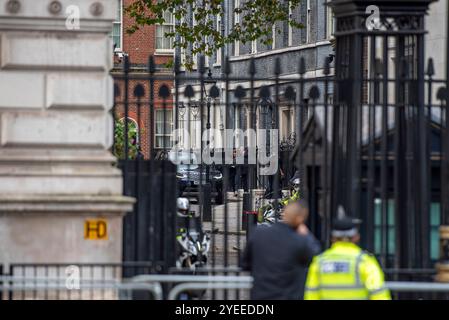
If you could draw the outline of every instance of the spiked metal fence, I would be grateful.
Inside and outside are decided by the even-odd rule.
[[[213,76],[205,66],[204,57],[200,57],[197,74],[182,71],[178,57],[173,71],[156,66],[150,56],[147,69],[139,69],[125,56],[122,67],[113,71],[116,90],[113,113],[116,120],[114,151],[119,157],[125,175],[125,194],[138,197],[135,209],[125,220],[125,259],[166,261],[166,268],[173,266],[176,259],[176,232],[175,201],[177,196],[188,195],[212,236],[210,266],[237,266],[247,235],[252,231],[253,223],[248,226],[245,214],[256,212],[263,198],[272,198],[276,204],[290,177],[297,171],[301,179],[301,196],[309,202],[311,214],[309,222],[312,231],[322,242],[325,247],[329,245],[331,223],[338,206],[343,206],[349,215],[362,218],[362,246],[376,255],[383,266],[400,270],[387,276],[394,280],[401,280],[401,269],[431,269],[436,261],[448,261],[447,240],[440,251],[439,227],[448,223],[448,154],[447,79],[436,79],[432,58],[425,62],[424,45],[425,35],[424,20],[430,1],[371,1],[382,12],[377,27],[371,30],[366,27],[365,1],[331,1],[336,18],[336,39],[335,58],[328,57],[323,61],[322,76],[309,78],[305,57],[298,53],[297,70],[285,70],[280,59],[274,60],[271,78],[258,76],[258,63],[253,58],[246,76],[234,76],[232,63],[226,58],[222,76]],[[171,150],[197,154],[198,166],[187,179],[190,188],[181,187],[176,173],[178,169],[168,160]],[[280,109],[294,110],[295,125],[284,140],[274,133],[281,125]],[[273,175],[264,175],[270,155],[278,166]],[[235,137],[226,136],[226,130],[234,130]],[[240,190],[244,192],[237,196],[229,192]]]

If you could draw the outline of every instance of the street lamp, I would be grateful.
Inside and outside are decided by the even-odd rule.
[[[273,124],[272,113],[271,106],[272,108],[272,100],[270,99],[270,95],[268,87],[261,89],[261,95],[260,99],[258,103],[260,106],[261,121],[260,126],[261,124],[261,129],[265,129],[265,156],[270,156],[271,143],[269,129],[271,129]],[[269,183],[269,179],[266,175],[261,178],[263,187],[267,188],[267,189],[271,189],[271,187],[268,188]]]
[[[180,122],[184,122],[184,117],[186,113],[187,109],[184,103],[185,102],[180,102],[180,104],[178,106],[178,115],[179,117],[177,125],[179,129],[179,124]],[[184,141],[186,141],[182,138],[179,140],[182,140],[182,145],[184,148]],[[177,138],[177,140],[177,145],[179,142]],[[183,127],[184,129],[184,126]],[[179,135],[178,136],[179,138]]]
[[[218,98],[220,93],[219,89],[216,85],[217,81],[212,78],[212,72],[209,68],[207,78],[203,80],[202,91],[204,96],[206,100],[207,112],[207,116],[206,131],[211,129],[211,102]],[[206,182],[210,182],[210,168],[208,164],[206,167]],[[209,130],[208,134],[207,146],[210,146],[211,135]],[[211,86],[208,92],[205,84],[210,84]],[[212,156],[215,151],[209,151]]]

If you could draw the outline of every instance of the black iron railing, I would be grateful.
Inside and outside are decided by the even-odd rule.
[[[242,209],[242,200],[230,193],[239,184],[250,197],[259,188],[276,203],[280,200],[280,190],[288,188],[289,175],[297,171],[301,179],[301,197],[307,200],[311,211],[308,225],[326,248],[331,242],[331,224],[338,206],[343,206],[348,214],[363,219],[361,245],[378,257],[382,266],[389,268],[430,269],[440,257],[438,227],[447,223],[448,195],[447,181],[448,163],[448,100],[447,79],[436,79],[433,60],[424,57],[424,20],[427,4],[411,8],[404,0],[399,3],[382,2],[382,17],[378,30],[368,30],[363,27],[366,19],[365,11],[359,8],[350,12],[335,1],[335,12],[337,21],[335,58],[324,56],[321,68],[311,70],[306,56],[299,52],[296,70],[285,69],[285,62],[279,57],[273,60],[271,77],[259,76],[256,59],[249,59],[247,75],[236,77],[232,60],[224,59],[222,75],[216,76],[208,72],[204,57],[200,57],[196,73],[181,71],[180,59],[176,56],[173,72],[159,70],[150,56],[147,71],[134,69],[128,57],[112,73],[115,80],[115,101],[113,112],[115,123],[115,140],[113,151],[123,162],[126,194],[138,196],[135,212],[124,224],[125,252],[142,252],[142,258],[156,253],[143,238],[157,234],[163,235],[163,243],[158,249],[167,260],[167,268],[172,266],[177,246],[171,237],[175,235],[174,204],[177,196],[188,195],[203,220],[205,229],[211,232],[210,266],[237,266],[248,234],[241,223],[243,212],[255,212],[261,199],[250,199],[248,208]],[[140,169],[131,174],[128,167],[139,168],[138,161],[170,158],[170,152],[194,154],[199,164],[183,178],[189,189],[174,177],[180,166],[160,166],[160,181],[151,174],[142,180],[154,187],[142,189]],[[283,109],[293,111],[294,124],[285,133],[286,124],[280,113]],[[215,170],[220,173],[221,179],[213,180],[210,173]],[[136,216],[148,222],[141,229]],[[152,209],[146,206],[149,199],[158,205]],[[210,201],[212,193],[222,195],[214,202]],[[289,138],[295,134],[293,149]],[[200,177],[194,182],[189,175]],[[225,136],[228,129],[234,136]],[[245,168],[244,174],[236,168]],[[274,171],[266,170],[275,165]]]

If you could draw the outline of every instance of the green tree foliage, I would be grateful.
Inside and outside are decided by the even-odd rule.
[[[277,22],[286,21],[293,27],[302,29],[303,25],[289,18],[289,7],[293,10],[298,7],[301,0],[240,0],[240,5],[231,12],[225,13],[222,6],[222,0],[134,0],[134,2],[126,8],[126,13],[136,22],[126,32],[133,33],[142,26],[162,24],[165,22],[164,13],[169,12],[173,15],[177,22],[173,32],[168,32],[164,35],[173,39],[174,47],[186,49],[186,60],[184,64],[189,70],[193,65],[193,55],[198,54],[210,56],[217,50],[235,41],[239,41],[244,44],[256,40],[267,45],[272,44],[272,28]],[[239,14],[240,22],[232,26],[227,34],[223,36],[221,28],[217,28],[216,17],[220,16],[226,19],[233,19],[234,14]],[[192,26],[192,16],[196,22]]]
[[[114,144],[113,149],[113,154],[119,159],[125,159],[125,122],[123,118],[119,120],[115,120]],[[138,153],[137,132],[138,128],[135,122],[131,120],[128,120],[128,159],[135,159]]]

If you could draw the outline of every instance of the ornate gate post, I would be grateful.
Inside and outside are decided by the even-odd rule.
[[[429,213],[430,209],[428,176],[427,171],[429,161],[425,109],[425,90],[424,19],[432,0],[373,0],[369,1],[355,0],[333,0],[330,4],[334,11],[336,19],[336,67],[333,127],[332,209],[335,213],[338,205],[343,205],[349,214],[363,219],[363,245],[370,250],[374,250],[374,229],[376,206],[380,206],[380,217],[382,229],[380,235],[380,255],[382,264],[397,267],[424,267],[429,264]],[[392,212],[395,220],[394,246],[390,244],[388,226]]]
[[[112,106],[113,84],[109,72],[112,66],[112,44],[109,36],[116,13],[117,1],[101,0],[0,0],[0,241],[0,263],[120,262],[122,243],[122,216],[132,208],[133,199],[122,196],[122,179],[120,171],[113,166],[115,160],[108,150],[112,143],[112,118],[109,111]]]

